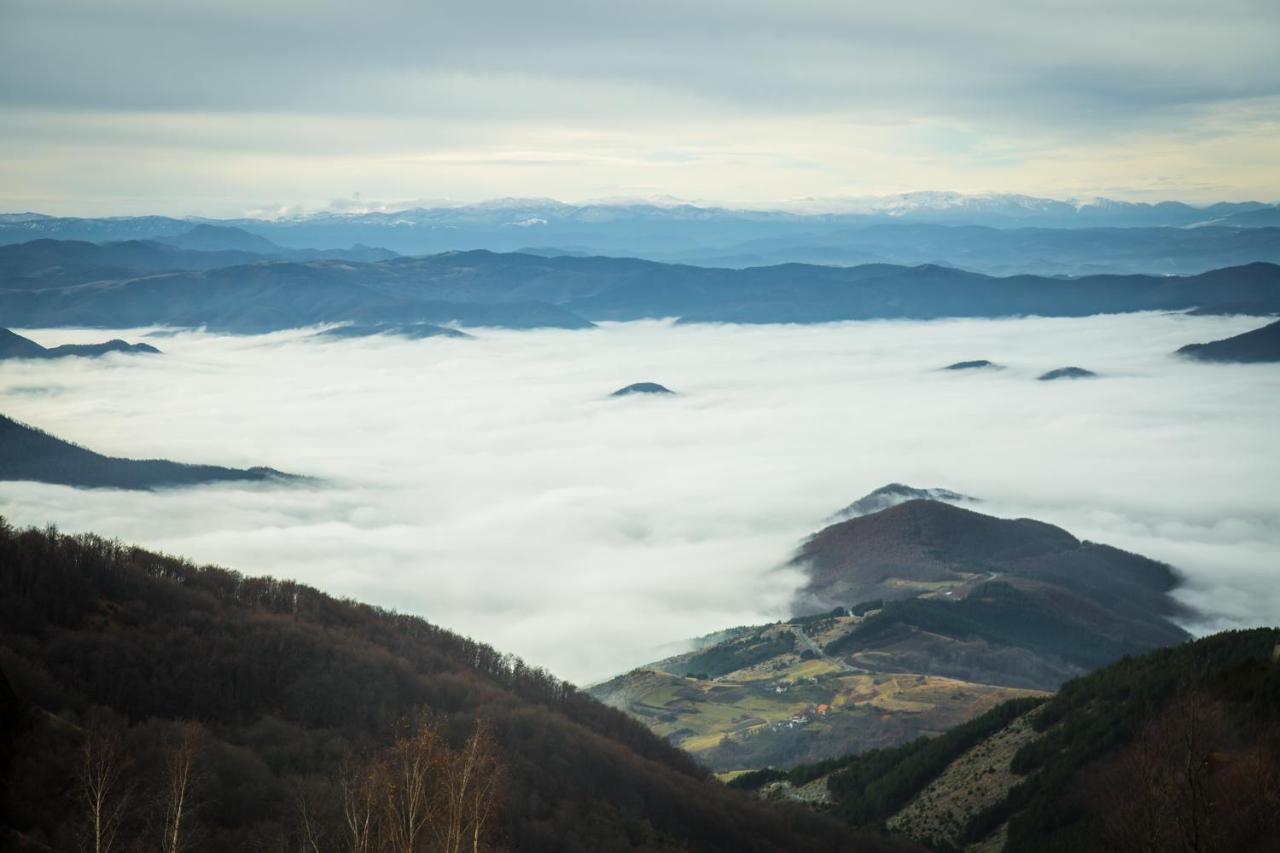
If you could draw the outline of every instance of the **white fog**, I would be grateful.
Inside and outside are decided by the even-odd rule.
[[[780,568],[799,541],[839,508],[888,481],[949,488],[983,499],[982,511],[1053,521],[1077,535],[1171,562],[1188,578],[1180,596],[1202,614],[1192,630],[1274,623],[1280,615],[1274,555],[1280,552],[1280,456],[1274,448],[1280,416],[1280,373],[1271,366],[1197,364],[1170,355],[1181,344],[1222,338],[1263,324],[1258,318],[1144,314],[1087,318],[844,323],[812,326],[681,326],[666,322],[616,323],[586,332],[474,330],[475,339],[321,341],[308,330],[247,337],[188,332],[150,337],[147,330],[19,330],[45,345],[122,337],[156,344],[164,355],[5,363],[0,370],[4,414],[106,454],[238,466],[265,465],[319,479],[306,485],[215,486],[153,492],[75,489],[21,482],[0,483],[0,512],[12,523],[93,532],[245,572],[295,578],[324,590],[417,614],[500,647],[575,681],[588,682],[648,661],[666,644],[718,629],[782,617],[801,574]],[[639,380],[663,383],[679,396],[608,399],[609,392]],[[1096,380],[1038,382],[1040,372],[1075,364],[1103,374]],[[985,358],[1006,366],[1000,371],[938,371],[954,361]]]

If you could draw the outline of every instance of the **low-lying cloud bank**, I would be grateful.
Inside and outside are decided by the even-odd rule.
[[[183,332],[164,339],[165,356],[0,365],[3,412],[104,453],[247,466],[260,464],[324,478],[322,483],[294,487],[222,486],[153,493],[86,491],[27,483],[0,483],[0,512],[14,522],[96,532],[253,573],[294,577],[324,589],[426,616],[583,682],[650,660],[662,644],[736,624],[782,616],[800,575],[778,569],[799,541],[839,507],[889,481],[947,487],[985,499],[988,511],[1051,520],[1079,535],[1170,561],[1188,576],[1182,597],[1204,614],[1195,629],[1280,622],[1280,461],[1273,434],[1280,417],[1280,371],[1271,366],[1203,365],[1170,356],[1181,344],[1224,337],[1264,324],[1258,319],[1145,314],[1077,319],[845,323],[815,326],[678,326],[657,322],[608,325],[592,331],[480,332],[476,340],[320,340],[303,331],[242,338]],[[661,382],[679,395],[607,399],[610,391],[639,380]],[[1035,382],[1044,371],[1073,363],[1100,372],[1098,381]],[[45,345],[101,338],[103,331],[42,330],[30,335]],[[938,371],[945,364],[983,357],[1008,367],[999,371]]]

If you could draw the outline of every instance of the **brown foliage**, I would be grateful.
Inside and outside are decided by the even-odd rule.
[[[459,749],[452,749],[440,731],[439,723],[424,710],[398,724],[396,741],[366,762],[349,763],[342,782],[342,820],[346,831],[342,850],[358,853],[479,853],[494,849],[504,773],[497,746],[486,722],[480,721],[471,737]]]
[[[1258,849],[1280,829],[1280,758],[1274,741],[1258,740],[1236,745],[1228,708],[1201,690],[1188,691],[1138,731],[1133,741],[1098,778],[1094,804],[1096,838],[1100,848],[1118,853],[1236,853]]]

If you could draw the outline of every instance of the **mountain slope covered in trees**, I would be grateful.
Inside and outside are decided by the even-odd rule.
[[[303,585],[191,564],[90,536],[73,537],[0,525],[0,665],[10,685],[0,713],[19,727],[0,774],[8,785],[0,816],[7,848],[66,849],[85,824],[84,749],[92,733],[113,730],[137,797],[123,826],[147,846],[168,820],[166,786],[189,764],[191,850],[346,850],[344,780],[361,779],[361,768],[376,767],[400,780],[418,778],[409,768],[433,754],[448,768],[468,753],[479,730],[503,791],[495,799],[495,844],[518,851],[867,851],[899,849],[895,842],[857,836],[833,820],[794,808],[765,807],[712,781],[692,759],[630,719],[537,668],[414,617],[330,597]],[[400,785],[374,789],[397,799],[408,789]],[[423,829],[422,843],[398,849],[433,850]]]
[[[885,830],[927,842],[936,849],[1016,853],[1190,851],[1209,853],[1268,853],[1280,833],[1280,628],[1229,632],[1123,660],[1068,683],[1048,702],[1011,702],[940,737],[785,771],[766,770],[736,778],[732,786],[787,797],[796,786],[815,786],[826,792],[827,809],[855,826]]]

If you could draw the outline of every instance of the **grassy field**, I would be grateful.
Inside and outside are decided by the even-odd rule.
[[[854,749],[885,745],[940,731],[983,712],[1006,699],[1035,692],[915,674],[849,672],[824,659],[787,655],[716,679],[701,679],[655,669],[637,671],[622,679],[607,701],[643,719],[650,727],[719,771],[737,771],[776,762],[779,753],[794,752],[808,761],[825,754],[823,743],[829,743],[832,756]],[[757,752],[761,763],[750,763]]]

